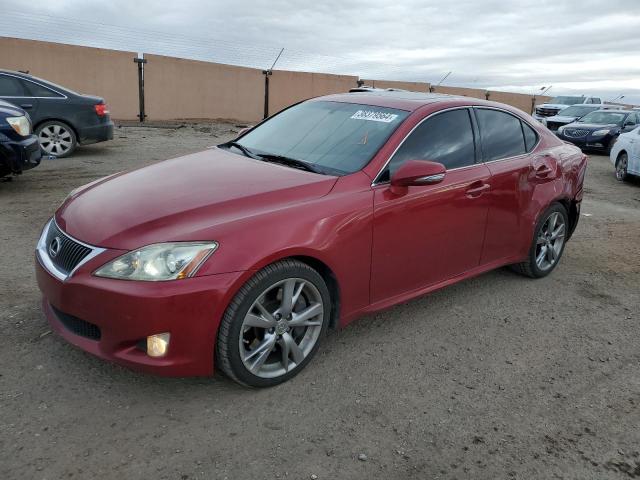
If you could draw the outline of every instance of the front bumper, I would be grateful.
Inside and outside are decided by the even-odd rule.
[[[6,140],[0,141],[0,166],[12,173],[17,174],[35,167],[40,164],[42,154],[37,137],[35,135],[31,135],[21,140],[12,140],[5,136]]]
[[[198,376],[211,375],[214,370],[214,347],[219,323],[235,289],[246,272],[227,273],[166,282],[143,282],[108,279],[93,276],[91,272],[110,259],[100,255],[88,262],[65,281],[52,276],[43,266],[36,251],[36,274],[38,285],[43,295],[42,305],[44,313],[53,330],[72,344],[100,358],[140,371],[167,376]],[[148,357],[143,347],[147,336],[169,332],[171,336],[168,352],[163,358]],[[81,328],[70,328],[68,318],[80,323]],[[106,250],[106,257],[114,256],[118,254]],[[96,327],[99,334],[93,336]]]
[[[583,150],[591,151],[608,152],[610,144],[614,137],[609,135],[594,137],[590,134],[584,137],[576,138],[568,136],[558,132],[554,132],[561,140],[569,142]]]
[[[114,123],[109,119],[107,122],[98,124],[96,125],[80,127],[78,128],[79,142],[84,145],[105,141],[113,139],[114,133]]]

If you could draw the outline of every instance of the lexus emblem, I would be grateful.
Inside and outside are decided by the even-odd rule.
[[[61,246],[61,238],[56,236],[50,243],[48,249],[49,254],[51,258],[55,258],[58,254],[60,252]]]

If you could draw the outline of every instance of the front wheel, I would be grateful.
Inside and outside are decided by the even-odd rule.
[[[284,260],[266,267],[249,280],[238,292],[225,312],[219,329],[216,350],[217,365],[228,376],[240,384],[255,387],[270,387],[286,381],[301,371],[314,355],[327,328],[331,311],[330,293],[322,277],[311,266],[295,260]]]
[[[541,216],[534,232],[534,236],[530,250],[526,261],[513,266],[518,273],[534,278],[540,278],[549,274],[557,265],[562,255],[564,249],[566,237],[568,233],[568,215],[565,207],[558,203],[554,203]]]
[[[627,180],[628,176],[627,170],[628,166],[628,157],[627,153],[623,152],[618,157],[616,164],[616,169],[615,173],[617,181],[623,181]]]

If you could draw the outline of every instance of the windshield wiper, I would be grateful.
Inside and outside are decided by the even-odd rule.
[[[270,161],[272,162],[281,164],[295,168],[301,169],[315,173],[324,174],[324,172],[316,166],[301,160],[284,156],[274,154],[270,154],[258,154],[259,157],[266,161]]]
[[[262,157],[255,153],[251,150],[243,145],[235,141],[230,141],[219,146],[224,147],[234,147],[238,149],[246,156],[255,159],[260,160],[261,158]]]

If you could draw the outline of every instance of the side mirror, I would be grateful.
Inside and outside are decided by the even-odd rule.
[[[392,187],[402,187],[437,184],[443,181],[446,174],[446,169],[444,165],[436,162],[420,160],[408,160],[402,164],[392,176],[390,182]]]

